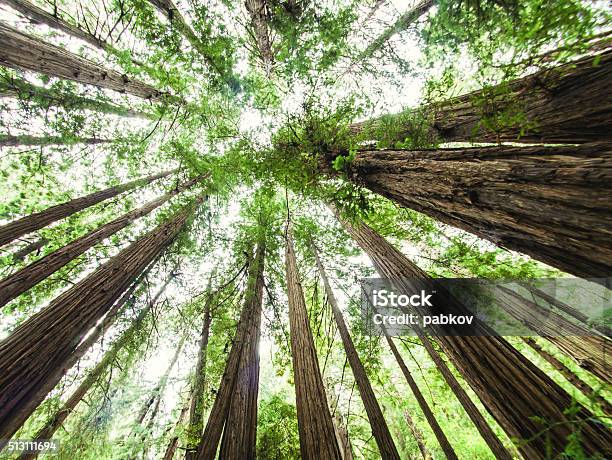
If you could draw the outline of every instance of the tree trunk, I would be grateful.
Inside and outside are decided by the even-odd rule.
[[[56,106],[65,108],[67,110],[87,110],[127,117],[132,117],[150,119],[155,119],[154,115],[132,109],[106,101],[73,94],[66,91],[54,90],[32,84],[25,80],[15,77],[9,79],[0,76],[0,97],[7,97],[16,98],[23,101],[35,101],[37,105],[45,109]]]
[[[1,307],[49,276],[92,247],[126,227],[136,220],[148,214],[178,194],[191,187],[204,177],[200,175],[176,188],[168,193],[152,201],[140,208],[131,211],[118,218],[79,238],[25,267],[15,273],[0,281],[0,307]]]
[[[259,383],[259,346],[264,282],[264,271],[266,246],[265,240],[258,241],[254,263],[253,272],[255,276],[254,294],[251,303],[251,316],[245,342],[242,348],[237,377],[234,386],[228,414],[226,420],[219,456],[220,460],[226,459],[231,460],[235,459],[254,460],[256,455],[257,406]]]
[[[13,262],[22,262],[27,256],[36,251],[38,251],[50,241],[46,238],[42,237],[28,244],[28,245],[12,254]]]
[[[531,337],[522,337],[522,340],[528,345],[540,356],[557,370],[569,382],[584,394],[587,398],[600,405],[602,409],[608,416],[612,416],[612,405],[604,398],[595,392],[591,386],[584,382],[564,364],[554,356],[544,349]]]
[[[577,428],[575,420],[580,420],[581,445],[587,455],[610,454],[609,432],[586,408],[578,406],[571,419],[563,411],[576,404],[566,392],[501,337],[486,336],[491,332],[479,321],[473,323],[474,332],[482,335],[470,337],[454,337],[452,327],[442,326],[431,327],[433,337],[481,400],[487,409],[509,436],[525,442],[518,447],[521,454],[528,459],[543,459],[563,452],[568,438]],[[420,289],[437,290],[440,296],[445,295],[442,287],[368,226],[364,224],[355,226],[341,220],[346,230],[369,256],[380,276],[390,279],[399,292],[412,292],[416,284]],[[451,296],[446,296],[444,307],[456,312],[465,313]],[[419,315],[428,314],[421,309],[417,309]]]
[[[62,375],[56,376],[57,371],[65,368],[66,363],[85,335],[108,311],[119,296],[138,277],[140,273],[172,243],[204,197],[200,197],[184,207],[172,217],[120,252],[85,278],[53,300],[48,306],[17,327],[13,333],[0,343],[0,438],[9,439],[46,396],[45,387],[57,384]]]
[[[157,179],[164,178],[177,171],[177,169],[156,174],[143,178],[134,180],[124,184],[114,186],[91,194],[83,197],[77,198],[61,204],[50,207],[43,211],[35,213],[4,225],[0,227],[0,247],[22,236],[40,229],[56,221],[60,220],[89,207],[127,191],[149,184]]]
[[[66,145],[83,144],[90,145],[109,144],[115,141],[111,139],[89,138],[79,137],[68,138],[60,136],[44,136],[40,137],[28,135],[20,135],[16,136],[8,135],[0,135],[0,148],[5,147],[34,146]]]
[[[423,434],[419,428],[417,427],[412,418],[407,410],[404,410],[404,416],[409,428],[413,435],[417,443],[419,449],[424,460],[432,460],[432,457],[424,442]]]
[[[154,296],[140,312],[130,325],[112,345],[109,350],[105,353],[101,361],[95,366],[62,406],[36,434],[35,440],[41,442],[45,440],[52,439],[55,433],[73,411],[90,389],[95,384],[116,358],[117,354],[129,341],[133,339],[133,334],[141,327],[144,320],[152,308],[157,302],[172,279],[171,274]],[[18,460],[29,460],[37,458],[38,454],[22,454]]]
[[[491,450],[497,460],[512,460],[514,457],[504,446],[464,389],[457,380],[450,369],[442,358],[434,348],[429,338],[425,336],[421,336],[420,338],[423,345],[436,366],[451,389]]]
[[[440,445],[447,459],[452,460],[458,460],[456,453],[438,423],[434,415],[409,371],[402,357],[388,333],[385,327],[381,326],[387,342],[410,388],[426,418]]]
[[[179,439],[178,435],[173,435],[169,442],[164,455],[163,460],[173,460],[175,454],[178,447],[178,443]],[[183,406],[176,424],[177,428],[184,422],[186,418],[189,411],[189,403]]]
[[[330,284],[324,267],[320,259],[316,246],[311,241],[311,247],[319,273],[323,282],[327,298],[331,306],[335,321],[337,325],[342,341],[346,355],[352,371],[372,429],[372,433],[378,446],[381,457],[385,460],[390,459],[399,459],[400,457],[386,422],[373,390],[365,369],[358,355]]]
[[[325,460],[330,459],[341,460],[341,454],[336,438],[332,418],[328,405],[311,330],[303,293],[298,274],[297,263],[290,229],[288,229],[285,256],[288,301],[289,305],[290,334],[294,376],[301,457],[305,460]]]
[[[272,50],[272,45],[268,26],[268,22],[270,14],[266,0],[245,0],[245,6],[249,15],[255,41],[266,75],[270,77],[274,63],[274,54]]]
[[[341,451],[342,460],[354,460],[352,449],[347,427],[340,413],[337,403],[338,399],[334,391],[333,386],[330,380],[326,378],[325,388],[329,406],[332,414],[332,420],[334,425],[334,429],[337,441]]]
[[[398,123],[397,131],[392,140],[401,141],[428,132],[443,141],[452,142],[461,141],[494,142],[504,141],[532,143],[566,143],[573,144],[612,140],[611,94],[609,88],[612,83],[612,48],[602,53],[588,56],[572,62],[540,71],[528,76],[424,107],[415,110],[416,119],[423,118],[427,126],[405,120],[413,117],[391,115],[350,125],[354,134],[363,133],[367,136],[386,123]],[[518,121],[507,122],[510,118]]]
[[[50,44],[39,38],[24,33],[4,23],[0,23],[0,64],[13,69],[37,72],[50,76],[74,81],[120,92],[153,101],[163,100],[169,102],[181,104],[185,102],[180,98],[159,90],[143,82],[131,79],[126,75],[110,69],[104,68],[97,64],[57,46]]]
[[[564,271],[581,277],[604,278],[612,272],[612,144],[591,144],[582,146],[550,147],[493,147],[448,149],[432,151],[364,151],[357,154],[349,173],[351,180],[397,203],[469,232],[503,247],[521,252]]]

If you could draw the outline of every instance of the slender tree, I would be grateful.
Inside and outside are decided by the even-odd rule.
[[[519,451],[528,458],[539,459],[546,458],[552,448],[553,453],[562,451],[569,435],[580,429],[581,447],[590,455],[600,454],[609,451],[608,432],[593,416],[588,410],[574,402],[566,392],[501,337],[491,336],[491,331],[478,321],[473,323],[478,336],[458,337],[451,326],[432,326],[431,334],[489,411],[508,435],[520,440]],[[419,268],[366,224],[353,225],[340,217],[343,226],[370,258],[379,274],[393,282],[396,290],[409,293],[415,289],[437,290],[443,296],[443,288],[437,285]],[[451,296],[444,296],[445,308],[459,313],[464,311]],[[575,405],[577,413],[570,419],[565,411]],[[428,314],[418,309],[417,314]]]
[[[87,332],[105,315],[119,296],[137,278],[140,273],[172,243],[204,197],[200,197],[184,207],[170,219],[160,225],[120,252],[81,281],[60,295],[41,311],[17,327],[12,334],[0,343],[0,438],[10,438],[46,395],[48,386],[56,384],[60,377],[55,375],[58,369],[62,369]]]
[[[166,177],[178,171],[176,170],[167,171],[131,181],[124,184],[113,186],[86,196],[73,199],[67,202],[47,208],[46,210],[29,215],[4,225],[0,227],[0,246],[1,246],[22,236],[40,229],[54,222],[62,219],[96,204],[125,192],[151,183],[156,180]]]
[[[574,147],[492,147],[460,148],[431,151],[360,151],[350,166],[348,178],[402,206],[410,208],[488,240],[500,246],[527,254],[550,265],[581,277],[607,277],[612,271],[612,247],[609,230],[612,226],[612,207],[609,171],[612,164],[612,152],[609,144],[591,144]]]
[[[352,371],[372,429],[372,433],[378,446],[380,454],[383,459],[400,459],[399,454],[396,447],[364,367],[358,355],[330,284],[324,267],[321,261],[315,244],[311,240],[311,247],[319,274],[322,280],[327,298],[331,306],[334,318],[340,334],[346,355]]]
[[[170,439],[163,458],[165,460],[173,460],[175,454],[177,450],[179,438],[178,434],[174,434]],[[186,419],[189,411],[189,404],[185,404],[181,410],[178,420],[177,420],[175,429],[179,427]]]
[[[303,293],[299,278],[294,247],[290,228],[287,229],[285,258],[290,327],[291,349],[293,361],[293,369],[296,394],[296,400],[301,456],[306,460],[322,460],[333,459],[340,460],[342,456],[336,438],[333,423],[326,396],[310,326]]]
[[[267,76],[270,77],[274,64],[274,54],[272,48],[272,42],[268,25],[268,19],[271,13],[267,0],[245,0],[245,6],[249,16],[252,30],[252,34],[255,41],[259,56]]]
[[[15,273],[0,281],[0,307],[4,305],[46,278],[95,245],[129,225],[136,220],[148,214],[181,192],[188,189],[200,181],[206,175],[201,175],[180,185],[169,192],[137,209],[133,210],[73,241],[67,245],[53,252],[25,267]]]
[[[420,452],[424,460],[431,460],[432,458],[431,454],[425,445],[423,433],[421,431],[416,425],[411,416],[409,411],[405,410],[404,414],[407,424],[415,439]]]
[[[28,244],[21,249],[13,253],[12,256],[14,262],[21,262],[29,255],[35,252],[37,252],[42,248],[49,242],[48,238],[42,237]]]
[[[115,141],[112,139],[104,139],[93,137],[74,137],[52,136],[42,136],[20,135],[15,136],[11,135],[0,135],[0,148],[5,147],[35,146],[66,145],[83,144],[90,145],[109,144]]]

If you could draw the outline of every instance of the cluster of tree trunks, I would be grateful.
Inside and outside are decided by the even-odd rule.
[[[431,334],[480,399],[486,408],[510,437],[523,441],[517,448],[525,458],[542,459],[547,458],[547,452],[557,455],[562,452],[567,442],[567,437],[579,429],[581,438],[581,446],[588,455],[610,455],[609,432],[586,408],[577,405],[575,417],[569,418],[565,411],[576,404],[566,392],[501,337],[490,336],[490,331],[480,323],[475,323],[480,336],[464,337],[453,335],[453,330],[447,326],[433,326]],[[365,224],[353,225],[341,219],[343,226],[370,258],[380,276],[390,279],[398,291],[409,292],[418,289],[436,290],[444,296],[444,291],[420,269],[389,243]],[[449,311],[462,312],[461,308],[449,294],[444,300]],[[427,314],[417,308],[416,314]]]
[[[0,438],[9,439],[45,397],[49,390],[55,386],[61,377],[57,371],[66,368],[66,364],[89,330],[108,313],[114,303],[152,261],[156,259],[175,239],[205,197],[201,196],[183,208],[172,217],[124,249],[85,278],[53,300],[49,305],[16,328],[12,334],[0,343]]]
[[[521,252],[562,270],[582,277],[599,278],[608,277],[612,269],[612,143],[573,146],[523,147],[502,146],[408,151],[404,150],[360,151],[350,166],[349,179],[401,205],[426,214],[442,222],[462,229],[503,247]]]

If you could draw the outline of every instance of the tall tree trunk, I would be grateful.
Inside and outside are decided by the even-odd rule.
[[[197,441],[194,446],[191,442],[192,439],[199,439],[202,434],[203,426],[203,413],[204,409],[203,404],[204,400],[203,398],[206,381],[206,371],[207,353],[211,321],[211,304],[216,298],[215,293],[210,292],[204,306],[202,327],[200,337],[198,358],[194,375],[194,380],[191,393],[191,400],[188,409],[188,445],[185,451],[185,460],[195,460],[197,452]]]
[[[588,398],[601,406],[603,411],[609,416],[612,416],[612,405],[604,398],[595,392],[592,387],[582,380],[564,364],[554,356],[544,349],[531,337],[522,337],[522,340],[528,345],[541,357],[550,364],[569,382],[579,390]]]
[[[381,458],[386,459],[400,459],[399,454],[373,390],[365,369],[358,355],[330,284],[324,267],[321,261],[315,244],[311,241],[311,246],[319,274],[323,282],[326,295],[331,307],[342,341],[346,355],[352,371],[372,429],[372,433],[378,446]]]
[[[505,447],[493,431],[491,427],[469,396],[455,377],[450,369],[440,355],[434,348],[429,338],[425,336],[420,336],[422,343],[434,363],[472,421],[491,450],[497,460],[512,460],[514,457]]]
[[[519,294],[505,287],[501,286],[494,289],[493,294],[498,301],[499,306],[511,316],[531,330],[542,336],[555,345],[565,354],[571,358],[582,368],[590,372],[608,384],[612,383],[612,377],[609,371],[608,357],[610,346],[610,341],[607,337],[595,335],[587,329],[577,324],[572,323],[554,312],[545,310],[540,305],[525,298]]]
[[[172,273],[158,290],[154,296],[140,312],[130,325],[112,345],[104,355],[101,361],[91,370],[87,376],[61,407],[36,434],[35,440],[40,441],[51,439],[57,430],[74,410],[91,388],[100,378],[116,358],[118,353],[129,341],[133,339],[133,334],[142,326],[143,322],[152,308],[157,303],[159,298],[164,292],[172,279]],[[38,454],[23,454],[18,458],[22,460],[37,458]]]
[[[143,178],[134,180],[124,184],[114,186],[91,194],[83,197],[76,198],[64,203],[50,207],[43,211],[35,213],[4,225],[0,227],[0,246],[1,246],[22,236],[40,229],[56,221],[60,220],[89,207],[125,192],[150,183],[158,179],[166,177],[178,171],[172,170],[156,174]]]
[[[294,247],[290,228],[288,228],[285,255],[287,290],[289,309],[291,347],[296,395],[296,401],[301,457],[305,460],[326,460],[331,459],[338,460],[342,458],[335,434],[334,427],[325,392],[303,293],[299,278]]]
[[[337,441],[341,451],[342,460],[354,460],[352,451],[352,447],[349,436],[347,426],[340,413],[337,402],[338,400],[334,391],[332,383],[327,379],[325,383],[326,394],[328,398],[328,406],[330,407],[332,414],[332,420],[334,425],[334,429]]]
[[[245,6],[250,17],[250,20],[253,31],[253,37],[255,40],[266,75],[270,77],[275,60],[268,26],[268,22],[270,13],[266,0],[245,0]]]
[[[214,460],[216,455],[223,430],[230,411],[231,401],[234,395],[233,393],[238,377],[242,352],[249,339],[249,333],[258,301],[259,283],[263,283],[258,274],[257,270],[260,264],[250,263],[248,274],[248,281],[244,303],[234,339],[227,359],[225,369],[219,387],[197,450],[197,460]]]
[[[530,459],[543,459],[549,456],[548,448],[554,456],[563,451],[567,442],[567,437],[578,429],[576,420],[580,420],[581,447],[589,455],[610,453],[609,432],[586,408],[578,406],[577,411],[570,420],[564,411],[575,404],[566,392],[501,337],[487,336],[490,331],[479,321],[474,323],[474,332],[482,335],[471,337],[454,337],[452,328],[445,326],[432,326],[431,334],[489,411],[510,437],[525,441],[519,447],[520,454]],[[362,223],[357,226],[340,219],[344,227],[371,259],[380,276],[390,279],[398,291],[411,292],[417,283],[420,289],[437,290],[441,296],[445,292],[425,273],[368,226]],[[445,296],[445,307],[453,311],[464,312],[451,296]],[[428,313],[419,308],[416,313],[422,315]]]
[[[263,239],[258,242],[255,256],[253,270],[255,277],[254,295],[251,304],[251,316],[247,333],[247,338],[242,348],[237,375],[226,421],[220,450],[219,459],[235,459],[254,460],[256,455],[257,406],[259,385],[259,345],[264,283],[264,270],[266,245]]]
[[[46,238],[42,237],[28,244],[28,245],[12,254],[13,262],[21,262],[29,255],[36,251],[38,251],[50,241]]]
[[[424,442],[423,434],[419,428],[415,424],[409,412],[405,409],[404,414],[407,424],[415,439],[418,447],[424,460],[432,460],[432,457]]]
[[[133,117],[149,119],[155,119],[154,115],[119,105],[106,101],[78,95],[65,91],[48,89],[41,86],[34,85],[23,79],[15,77],[9,78],[0,75],[0,97],[10,97],[25,101],[34,100],[38,106],[45,108],[58,106],[70,110],[87,110],[127,117]]]
[[[4,23],[0,23],[0,64],[13,69],[33,71],[54,77],[66,79],[107,89],[153,101],[162,100],[173,103],[181,104],[185,103],[181,98],[159,90],[143,82],[131,79],[126,75],[110,69],[104,68],[97,64],[57,46],[50,44],[39,38],[24,33]]]
[[[19,135],[15,136],[9,135],[0,135],[0,148],[5,147],[32,146],[68,145],[81,144],[92,145],[109,144],[115,141],[112,139],[90,138],[80,137],[68,138],[60,136],[42,136],[40,137],[28,135]]]
[[[496,147],[448,149],[432,151],[359,151],[348,174],[351,180],[403,206],[419,211],[445,223],[475,234],[500,246],[521,252],[574,275],[594,278],[610,276],[612,269],[612,144],[590,144],[581,146],[549,147]]]
[[[164,455],[163,460],[173,460],[175,454],[178,447],[179,436],[175,434],[171,437],[167,447]],[[179,415],[176,425],[177,428],[184,422],[187,417],[189,410],[189,404],[185,404],[182,409]]]
[[[444,141],[464,141],[493,142],[504,141],[534,143],[566,143],[573,144],[612,140],[612,120],[610,108],[612,101],[609,89],[612,79],[612,48],[599,54],[587,56],[572,62],[540,71],[528,76],[451,99],[444,102],[423,107],[414,111],[417,120],[422,118],[425,125],[410,116],[388,116],[351,125],[351,131],[355,134],[363,132],[367,136],[388,123],[398,123],[392,139],[400,141],[427,133]],[[507,119],[517,119],[508,124]]]
[[[11,437],[48,393],[43,390],[48,386],[57,384],[62,375],[56,376],[58,369],[64,369],[72,354],[87,333],[108,311],[116,300],[150,263],[155,259],[172,243],[204,197],[200,197],[184,207],[172,217],[123,250],[84,279],[60,295],[41,311],[17,327],[13,333],[0,343],[0,438],[6,439]]]
[[[422,394],[399,352],[390,336],[389,336],[385,327],[382,327],[386,340],[413,394],[425,416],[441,447],[447,459],[452,460],[458,460],[456,453],[442,430],[428,404]]]
[[[126,227],[136,220],[148,214],[178,194],[193,186],[205,176],[201,175],[188,181],[166,194],[146,204],[142,207],[131,211],[118,218],[79,238],[25,267],[6,278],[0,281],[0,308],[4,305],[46,278],[95,245]]]

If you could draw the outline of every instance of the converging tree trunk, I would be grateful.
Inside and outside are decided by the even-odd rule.
[[[500,246],[520,252],[567,272],[581,277],[604,278],[612,272],[612,144],[591,144],[579,146],[549,147],[493,147],[414,151],[360,151],[352,163],[349,179],[403,206],[419,211],[445,223],[475,234]]]
[[[609,431],[595,419],[592,413],[579,405],[558,385],[501,337],[490,336],[490,331],[478,321],[473,323],[474,331],[479,336],[461,337],[453,335],[452,326],[432,326],[431,335],[446,354],[506,433],[520,442],[518,448],[522,455],[531,459],[544,459],[563,451],[567,442],[567,437],[579,429],[581,438],[581,448],[589,455],[605,455],[610,452]],[[367,225],[353,225],[340,218],[343,226],[370,258],[381,277],[389,279],[400,292],[411,292],[416,288],[434,290],[445,296],[445,307],[457,312],[465,312],[451,296],[446,296],[441,286],[437,286],[431,278]],[[571,407],[576,407],[571,418],[564,412]],[[416,308],[416,313],[420,315],[428,314],[425,310]]]
[[[180,98],[159,90],[143,82],[131,79],[126,75],[110,69],[106,68],[57,46],[47,43],[41,39],[24,33],[4,23],[0,23],[0,64],[13,69],[32,71],[55,77],[74,81],[120,92],[153,101],[161,100],[181,104],[185,102]]]
[[[160,255],[175,239],[204,197],[200,197],[184,207],[172,217],[133,243],[55,299],[45,308],[17,327],[12,334],[0,343],[0,438],[9,439],[48,393],[44,389],[50,385],[57,384],[62,375],[55,377],[57,370],[65,368],[66,363],[85,335],[108,311],[116,300],[150,263]]]
[[[298,273],[297,262],[290,228],[288,228],[285,255],[287,290],[289,310],[291,349],[293,362],[293,368],[296,396],[296,402],[301,455],[304,460],[338,460],[342,458],[335,434],[334,427],[325,392],[303,293]]]
[[[612,48],[599,54],[587,56],[566,64],[537,72],[528,76],[477,91],[401,114],[387,116],[350,125],[352,132],[373,140],[377,137],[377,128],[392,126],[393,140],[400,141],[427,133],[429,137],[436,137],[443,141],[462,141],[493,142],[506,141],[532,143],[565,143],[572,144],[612,140],[612,117],[609,109],[612,99],[608,89],[612,81]],[[387,137],[391,130],[384,130]]]
[[[178,171],[172,170],[156,174],[143,178],[134,180],[124,184],[114,186],[91,194],[83,197],[76,198],[64,203],[47,208],[46,210],[29,215],[4,225],[0,227],[0,246],[1,246],[22,236],[40,229],[56,221],[60,220],[80,211],[127,191],[149,184],[156,180],[166,177]]]
[[[148,214],[178,194],[193,186],[205,176],[201,175],[184,183],[162,196],[146,204],[142,207],[131,211],[118,218],[79,238],[25,267],[6,278],[0,281],[0,308],[4,305],[46,278],[95,245],[126,227],[136,220]]]
[[[245,6],[249,15],[252,29],[252,34],[264,68],[266,75],[270,77],[274,63],[274,54],[272,50],[272,44],[270,36],[270,32],[268,26],[268,20],[270,16],[269,8],[266,0],[245,0]]]
[[[383,414],[375,395],[365,369],[358,355],[330,284],[324,267],[321,261],[315,244],[311,241],[311,246],[317,267],[323,283],[326,295],[331,307],[342,341],[346,355],[352,371],[371,426],[372,432],[378,446],[380,454],[383,459],[399,459],[400,457]]]
[[[38,146],[63,145],[68,145],[83,144],[90,145],[109,144],[115,141],[113,139],[109,139],[77,137],[47,136],[43,136],[19,135],[15,136],[11,135],[0,135],[0,147]]]

